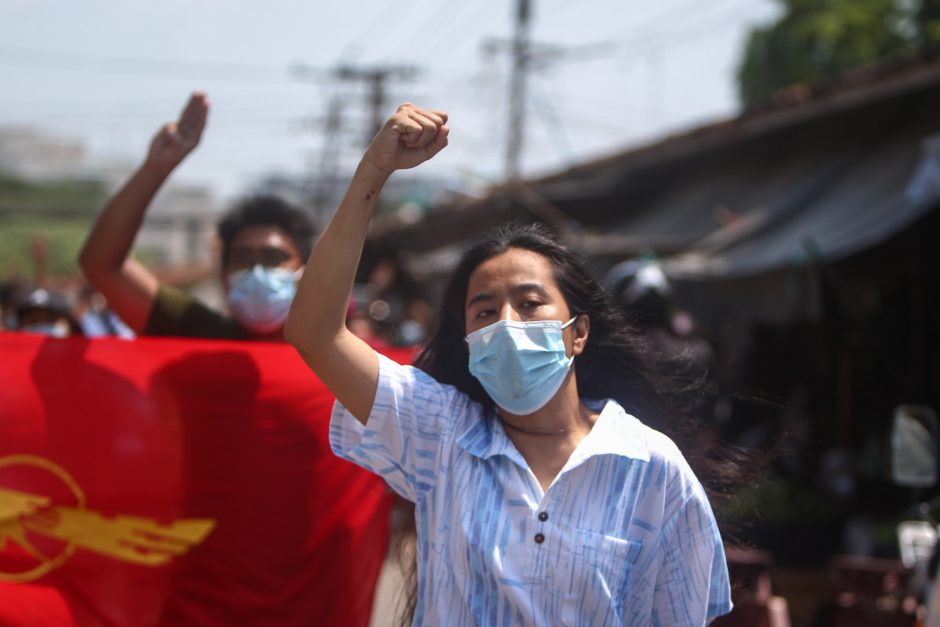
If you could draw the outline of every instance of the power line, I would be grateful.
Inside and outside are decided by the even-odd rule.
[[[352,40],[357,43],[364,42],[367,44],[366,50],[378,44],[389,32],[395,32],[396,24],[406,13],[398,2],[390,2],[382,15],[374,19],[364,33],[359,38]],[[348,50],[349,44],[346,47]]]
[[[453,4],[449,2],[440,2],[437,11],[433,13],[430,17],[409,35],[406,40],[408,46],[412,46],[416,41],[420,41],[425,32],[436,32],[435,25],[443,22],[448,13],[453,10]]]
[[[427,54],[428,58],[432,58],[439,59],[437,53],[441,45],[445,43],[454,43],[453,35],[457,32],[464,26],[474,21],[486,10],[491,8],[490,0],[479,0],[479,4],[475,7],[476,11],[469,15],[463,15],[456,19],[453,19],[449,28],[439,31],[438,36],[428,44],[428,50]],[[469,3],[464,3],[463,7],[470,7]]]
[[[570,163],[574,160],[575,150],[568,134],[566,126],[561,119],[548,91],[543,89],[536,91],[534,100],[536,113],[541,117],[546,128],[547,133],[557,153],[563,161]]]
[[[650,33],[663,23],[668,21],[672,21],[675,16],[680,14],[685,16],[692,15],[700,16],[703,5],[702,0],[692,0],[689,2],[685,2],[678,5],[674,5],[656,17],[647,21],[640,26],[633,26],[626,30],[608,37],[607,40],[617,39],[621,37],[629,37],[634,36],[638,33],[647,36],[651,36]],[[720,4],[725,0],[711,0],[711,2],[705,4],[705,8],[712,8]]]
[[[707,36],[720,32],[721,27],[736,25],[729,19],[740,15],[742,7],[733,5],[729,11],[711,16],[712,20],[702,20],[693,24],[691,28],[670,32],[660,36],[659,40],[650,44],[640,41],[635,42],[632,48],[629,43],[623,45],[619,51],[620,55],[628,52],[647,51],[665,46],[683,46]],[[637,44],[648,44],[643,46]]]
[[[131,120],[148,121],[158,117],[172,118],[174,114],[166,108],[147,111],[135,110],[131,111],[117,108],[102,108],[92,111],[61,110],[55,111],[36,109],[16,112],[38,119],[66,119],[89,120],[101,119],[106,120]],[[241,121],[262,121],[276,119],[287,119],[299,113],[302,108],[298,106],[291,110],[233,110],[223,109],[210,113],[213,126],[222,122]],[[10,111],[0,110],[0,113],[10,115]]]
[[[543,64],[533,64],[532,69],[543,69],[546,65],[559,62],[577,62],[594,61],[614,55],[621,55],[628,52],[645,51],[661,47],[663,34],[656,31],[656,27],[667,21],[674,15],[680,13],[701,18],[701,12],[692,12],[691,9],[701,7],[701,0],[694,0],[673,7],[656,18],[622,33],[596,42],[574,46],[541,44],[536,55]],[[693,23],[694,28],[689,30],[698,36],[702,24],[707,23],[707,29],[717,20],[707,21],[707,18]],[[726,22],[727,16],[739,16],[741,8],[736,6],[733,11],[721,15],[719,22]],[[713,8],[728,0],[715,0],[706,7]],[[667,35],[684,35],[687,31],[671,31]],[[619,37],[633,36],[627,41],[620,41]]]
[[[692,23],[689,28],[657,33],[649,31],[643,33],[632,40],[623,42],[607,41],[615,53],[621,55],[628,53],[643,52],[659,48],[669,44],[684,45],[698,38],[702,35],[714,32],[714,27],[723,25],[727,26],[736,25],[734,21],[729,19],[740,15],[743,6],[733,5],[732,10],[716,15],[706,16],[702,19]]]
[[[217,62],[205,62],[133,57],[120,57],[61,51],[57,51],[0,45],[0,63],[17,66],[60,71],[77,71],[95,73],[174,78],[207,78],[237,82],[288,82],[288,67]],[[321,73],[321,79],[326,77]]]
[[[389,114],[389,105],[387,101],[387,84],[391,79],[412,80],[418,71],[416,67],[410,66],[358,66],[342,65],[337,68],[335,75],[340,81],[363,83],[367,88],[367,101],[371,119],[371,129],[370,138],[376,134],[384,123],[385,119]]]
[[[13,99],[6,99],[0,98],[0,107],[21,107],[28,108],[30,112],[37,111],[36,107],[51,106],[74,111],[78,107],[92,107],[99,111],[105,108],[115,108],[133,107],[135,111],[153,111],[158,113],[177,108],[183,103],[178,96],[164,96],[144,99],[134,98],[100,98],[76,100],[68,99],[35,98]],[[266,101],[262,105],[228,105],[224,106],[224,111],[249,112],[259,111],[264,112],[293,109],[299,105],[292,103],[285,103],[279,104]]]

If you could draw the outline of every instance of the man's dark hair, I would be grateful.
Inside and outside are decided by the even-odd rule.
[[[268,226],[279,227],[292,239],[305,263],[311,252],[316,231],[313,222],[307,212],[277,197],[269,195],[258,195],[243,200],[229,211],[218,224],[217,233],[222,243],[221,260],[223,269],[228,265],[231,245],[238,233],[245,228],[255,226]]]

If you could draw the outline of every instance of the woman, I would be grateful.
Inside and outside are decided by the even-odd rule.
[[[379,355],[344,328],[343,316],[377,194],[391,172],[423,163],[447,145],[446,114],[405,105],[381,129],[363,157],[345,197],[316,246],[301,282],[285,330],[288,339],[337,398],[329,434],[336,453],[381,475],[399,494],[416,503],[418,571],[417,625],[703,625],[732,607],[722,543],[705,492],[672,441],[628,414],[657,406],[621,321],[611,311],[600,288],[572,254],[536,228],[503,231],[469,252],[457,268],[445,295],[441,324],[415,368],[399,365]]]

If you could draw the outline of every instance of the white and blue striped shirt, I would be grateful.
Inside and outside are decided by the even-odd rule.
[[[546,492],[496,420],[457,389],[439,383],[421,371],[380,357],[379,382],[371,415],[365,427],[338,402],[334,408],[329,435],[334,452],[382,476],[397,493],[416,503],[419,594],[414,623],[420,625],[462,626],[571,625],[585,626],[618,625],[702,625],[731,610],[728,573],[720,535],[704,490],[672,441],[624,412],[617,402],[607,401],[590,433],[583,439]]]

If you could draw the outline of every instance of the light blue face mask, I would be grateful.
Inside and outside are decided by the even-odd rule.
[[[233,273],[228,278],[229,289],[228,300],[233,317],[245,328],[255,333],[266,334],[277,331],[286,321],[292,301],[296,292],[296,282],[301,272],[280,268],[267,268],[260,265]]]
[[[573,357],[567,357],[562,334],[563,329],[575,320],[577,315],[563,325],[560,321],[533,321],[527,322],[502,320],[469,334],[466,338],[469,350],[469,369],[497,405],[513,415],[528,415],[542,408],[559,390],[573,362]]]

